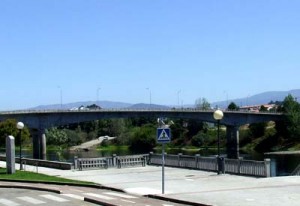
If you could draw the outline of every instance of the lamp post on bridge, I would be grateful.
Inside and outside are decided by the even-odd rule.
[[[19,137],[20,145],[19,156],[20,170],[23,170],[22,161],[22,140],[21,136],[22,130],[24,127],[24,123],[22,122],[18,122],[16,126],[19,131],[18,135]]]
[[[223,117],[224,115],[222,111],[218,109],[213,113],[213,116],[216,121],[217,119],[217,128],[218,144],[218,154],[217,158],[218,168],[218,174],[224,173],[224,169],[223,158],[220,157],[220,121]]]
[[[151,103],[152,105],[151,101],[152,103],[152,98],[151,89],[149,88],[147,88],[145,89],[149,91],[149,109],[151,109]]]

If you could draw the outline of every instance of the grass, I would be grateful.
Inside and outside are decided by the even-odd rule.
[[[103,146],[99,146],[98,145],[97,150],[112,151],[125,150],[129,150],[129,146],[125,145],[120,145],[122,146],[116,145],[107,145]]]
[[[0,168],[0,179],[11,180],[29,181],[44,182],[50,182],[69,183],[79,184],[86,185],[94,185],[94,183],[81,181],[72,180],[48,175],[31,172],[26,171],[22,171],[16,170],[16,173],[12,174],[7,174],[6,169],[4,168]]]

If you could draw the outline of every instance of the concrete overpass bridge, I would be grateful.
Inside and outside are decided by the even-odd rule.
[[[32,133],[33,139],[33,157],[36,158],[41,159],[45,158],[46,152],[46,142],[45,129],[56,126],[61,126],[69,124],[97,120],[101,119],[120,118],[145,117],[152,118],[157,118],[161,117],[173,119],[193,119],[202,121],[215,123],[216,121],[213,117],[214,110],[207,110],[187,109],[182,109],[112,109],[90,110],[71,111],[67,110],[48,110],[40,111],[36,110],[30,111],[31,110],[18,111],[0,112],[0,121],[7,119],[15,119],[18,121],[22,121],[28,128],[37,130],[37,133]],[[242,125],[254,123],[273,121],[279,121],[283,119],[283,115],[280,113],[260,112],[260,113],[236,111],[224,111],[224,117],[219,123],[226,126],[227,150],[227,154],[229,158],[239,158],[239,127]]]

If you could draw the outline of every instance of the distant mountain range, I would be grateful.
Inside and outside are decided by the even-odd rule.
[[[54,109],[52,110],[61,109],[71,109],[76,107],[85,106],[91,105],[94,104],[101,106],[102,108],[109,109],[109,108],[114,109],[123,108],[127,108],[132,106],[132,104],[122,102],[106,101],[82,101],[80,102],[70,103],[64,104],[42,105],[32,108],[30,109],[37,110],[43,110]]]
[[[271,101],[283,101],[285,97],[289,94],[300,100],[300,89],[295,90],[285,91],[274,91],[266,92],[242,98],[234,99],[230,99],[222,101],[210,103],[213,107],[217,106],[220,108],[226,108],[229,103],[233,102],[239,106],[268,104]],[[37,110],[60,109],[70,109],[75,107],[86,106],[94,104],[98,105],[105,109],[119,109],[123,108],[138,109],[146,108],[165,109],[175,107],[170,105],[147,104],[143,103],[133,104],[121,102],[107,101],[81,101],[83,102],[78,102],[65,104],[61,105],[60,104],[46,105],[42,105],[29,109]],[[194,105],[183,105],[183,107],[194,107]]]
[[[230,99],[218,102],[216,102],[212,103],[213,106],[217,106],[221,108],[225,108],[231,102],[233,102],[239,106],[256,105],[267,104],[272,101],[274,102],[277,101],[283,101],[287,95],[288,96],[290,94],[294,97],[300,100],[300,89],[295,89],[297,90],[283,91],[271,91],[258,94],[255,95],[242,98],[234,99]]]

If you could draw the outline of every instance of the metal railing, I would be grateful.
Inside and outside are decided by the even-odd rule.
[[[140,165],[144,167],[147,161],[148,155],[143,154],[139,155],[119,156],[118,156],[114,154],[110,157],[92,158],[80,158],[74,157],[74,169],[84,170],[93,169],[103,169],[112,168],[114,167],[121,168],[122,166],[131,167]]]
[[[153,112],[204,112],[213,112],[216,110],[212,109],[207,109],[187,108],[143,108],[139,109],[125,108],[120,108],[116,109],[113,108],[109,109],[99,109],[79,110],[61,109],[41,110],[24,110],[4,111],[0,111],[0,115],[11,114],[20,114],[41,113],[84,113],[103,112],[148,112],[146,111]],[[262,111],[256,112],[252,111],[248,111],[232,110],[225,109],[222,111],[229,113],[233,113],[250,114],[248,113],[255,114],[275,114],[282,115],[282,112],[270,111]]]
[[[256,161],[236,159],[224,159],[225,169],[225,173],[254,176],[261,177],[270,177],[270,160],[266,159],[263,161]],[[218,172],[218,163],[216,157],[201,157],[200,155],[192,156],[184,155],[180,154],[176,155],[169,155],[165,154],[165,166],[177,167],[180,168],[195,169]],[[162,165],[162,159],[161,154],[156,154],[150,153],[149,158],[149,164],[158,165]]]

